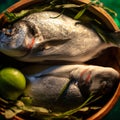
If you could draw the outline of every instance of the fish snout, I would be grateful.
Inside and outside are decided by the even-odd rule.
[[[90,93],[101,94],[105,95],[103,94],[110,94],[108,93],[112,92],[113,89],[117,87],[114,86],[118,85],[120,78],[119,73],[115,70],[111,68],[103,68],[103,71],[95,75],[91,80],[90,86],[89,89]]]
[[[5,48],[8,44],[8,40],[9,40],[8,36],[6,36],[6,35],[1,29],[0,32],[0,49],[1,49]]]
[[[99,80],[96,80],[92,82],[89,89],[90,93],[98,94],[97,93],[102,93],[102,94],[106,93],[106,90],[108,89],[109,90],[110,88],[109,88],[111,85],[109,85],[107,83],[109,83],[106,80],[101,81],[100,79]],[[108,88],[106,89],[106,88]],[[106,90],[105,89],[106,89]]]
[[[0,52],[1,52],[6,55],[13,57],[20,57],[25,55],[26,53],[25,49],[23,45],[26,33],[25,32],[23,28],[18,26],[16,28],[15,26],[8,29],[9,28],[3,28],[0,32]]]

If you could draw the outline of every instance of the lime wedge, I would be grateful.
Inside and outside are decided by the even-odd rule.
[[[26,80],[22,72],[17,69],[13,68],[5,68],[1,70],[0,71],[0,96],[5,99],[12,100],[16,100],[23,92],[26,87]]]

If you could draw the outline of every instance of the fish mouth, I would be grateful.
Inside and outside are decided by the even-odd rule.
[[[0,49],[2,49],[7,48],[6,44],[7,46],[9,42],[9,38],[5,35],[4,31],[3,33],[1,29],[0,32]]]

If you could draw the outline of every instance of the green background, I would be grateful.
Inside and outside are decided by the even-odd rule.
[[[1,12],[16,2],[20,0],[0,0],[0,12]]]
[[[116,18],[112,13],[111,15],[116,23],[117,23],[117,24],[120,28],[120,0],[102,0],[100,1],[104,3],[104,6],[108,7],[113,10],[118,14]],[[103,119],[104,120],[120,120],[120,98],[114,107]],[[0,12],[4,11],[4,10],[16,2],[20,0],[0,0]],[[0,120],[2,120],[3,119],[0,115]]]

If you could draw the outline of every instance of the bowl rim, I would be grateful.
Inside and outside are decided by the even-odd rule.
[[[104,21],[109,29],[113,31],[118,31],[119,29],[117,25],[114,21],[112,17],[111,17],[109,13],[107,13],[102,7],[95,5],[97,6],[94,5],[92,5],[88,7],[89,12],[90,11],[97,16],[103,21]],[[78,4],[85,3],[86,4],[90,4],[91,1],[89,0],[70,0]]]
[[[114,94],[110,100],[97,112],[90,117],[86,119],[89,120],[97,120],[101,119],[106,115],[109,113],[109,112],[114,106],[118,100],[120,96],[120,83],[119,83],[117,88]],[[109,29],[113,31],[118,31],[119,29],[118,27],[111,16],[102,8],[97,6],[91,5],[93,6],[91,6],[87,9],[89,10],[94,14],[101,18],[103,20],[104,20]],[[18,9],[22,9],[21,8],[26,6],[27,5],[32,5],[34,2],[34,4],[44,1],[42,0],[19,0],[21,1],[17,2],[11,6],[7,9],[6,10],[10,12],[12,12]],[[76,3],[77,4],[86,3],[84,4],[89,4],[90,2],[90,0],[70,0]],[[5,16],[4,15],[2,12],[0,15],[0,19],[1,19]]]

